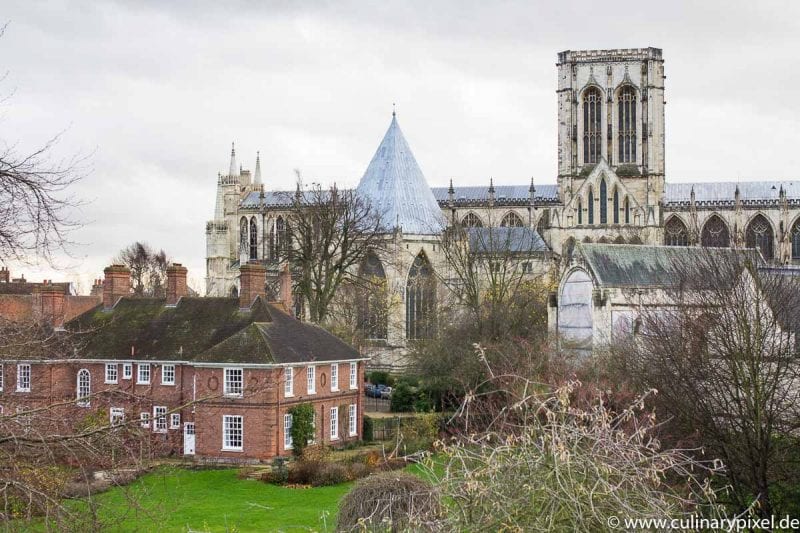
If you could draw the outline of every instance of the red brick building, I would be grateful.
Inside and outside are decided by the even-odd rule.
[[[90,414],[135,423],[152,433],[161,453],[228,461],[262,461],[291,452],[291,407],[310,402],[315,410],[316,442],[336,445],[361,438],[362,427],[362,387],[365,360],[354,349],[321,328],[295,319],[282,302],[267,302],[265,294],[265,268],[259,264],[243,265],[240,297],[204,298],[187,296],[186,269],[178,264],[169,267],[166,299],[130,297],[130,271],[117,264],[106,269],[101,304],[65,322],[63,302],[55,301],[43,315],[61,335],[77,340],[73,356],[53,358],[42,353],[28,358],[18,353],[3,354],[0,369],[0,405],[5,409],[24,409],[61,402],[71,403],[67,417],[77,423]],[[281,294],[290,294],[288,271],[283,276]]]

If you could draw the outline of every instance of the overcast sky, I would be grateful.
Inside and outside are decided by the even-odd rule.
[[[63,129],[67,130],[55,155],[93,152],[92,171],[74,192],[90,202],[79,214],[87,225],[73,236],[83,244],[56,274],[43,267],[12,265],[14,274],[79,281],[84,290],[123,245],[142,239],[190,268],[190,283],[199,288],[204,277],[205,221],[212,217],[217,173],[228,168],[230,143],[235,140],[240,163],[251,170],[259,149],[266,188],[294,188],[294,168],[301,169],[306,182],[357,184],[388,126],[393,102],[397,105],[398,120],[430,185],[487,184],[491,175],[497,184],[556,182],[556,53],[568,49],[657,46],[665,51],[667,181],[800,178],[799,120],[800,116],[800,2],[731,1],[709,2],[517,2],[459,1],[381,2],[65,1],[4,0],[0,16],[9,25],[0,42],[0,71],[9,71],[0,89],[13,94],[0,111],[0,141],[32,149]]]

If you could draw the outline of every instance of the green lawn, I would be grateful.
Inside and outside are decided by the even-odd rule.
[[[190,470],[162,468],[141,478],[125,488],[117,488],[97,496],[96,501],[101,510],[100,515],[110,531],[198,531],[218,532],[235,531],[333,531],[339,499],[351,489],[350,483],[329,487],[298,489],[281,487],[254,480],[241,480],[236,477],[236,469],[210,470]]]

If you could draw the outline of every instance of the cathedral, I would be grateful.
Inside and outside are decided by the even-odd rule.
[[[689,247],[696,246],[758,249],[766,262],[781,265],[800,262],[800,181],[667,183],[665,165],[665,77],[662,50],[655,48],[567,51],[557,54],[558,144],[558,173],[554,184],[536,178],[524,184],[501,184],[503,178],[488,181],[487,186],[460,186],[452,179],[447,186],[430,188],[393,114],[388,130],[358,185],[357,192],[370,200],[392,226],[395,260],[385,262],[373,257],[373,269],[388,280],[388,286],[402,304],[381,335],[389,346],[402,346],[406,340],[418,338],[419,295],[409,290],[410,280],[438,267],[442,259],[436,248],[445,227],[456,223],[469,228],[508,227],[527,233],[533,270],[558,271],[578,243],[632,244]],[[279,269],[278,253],[291,209],[292,192],[271,191],[262,178],[258,155],[253,173],[241,169],[232,148],[229,172],[218,176],[214,218],[207,223],[207,295],[215,296],[238,294],[239,266],[249,261],[263,262],[274,275]]]

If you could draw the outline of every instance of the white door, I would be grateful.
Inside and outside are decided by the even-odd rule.
[[[194,423],[184,423],[184,455],[195,455],[195,427]]]

